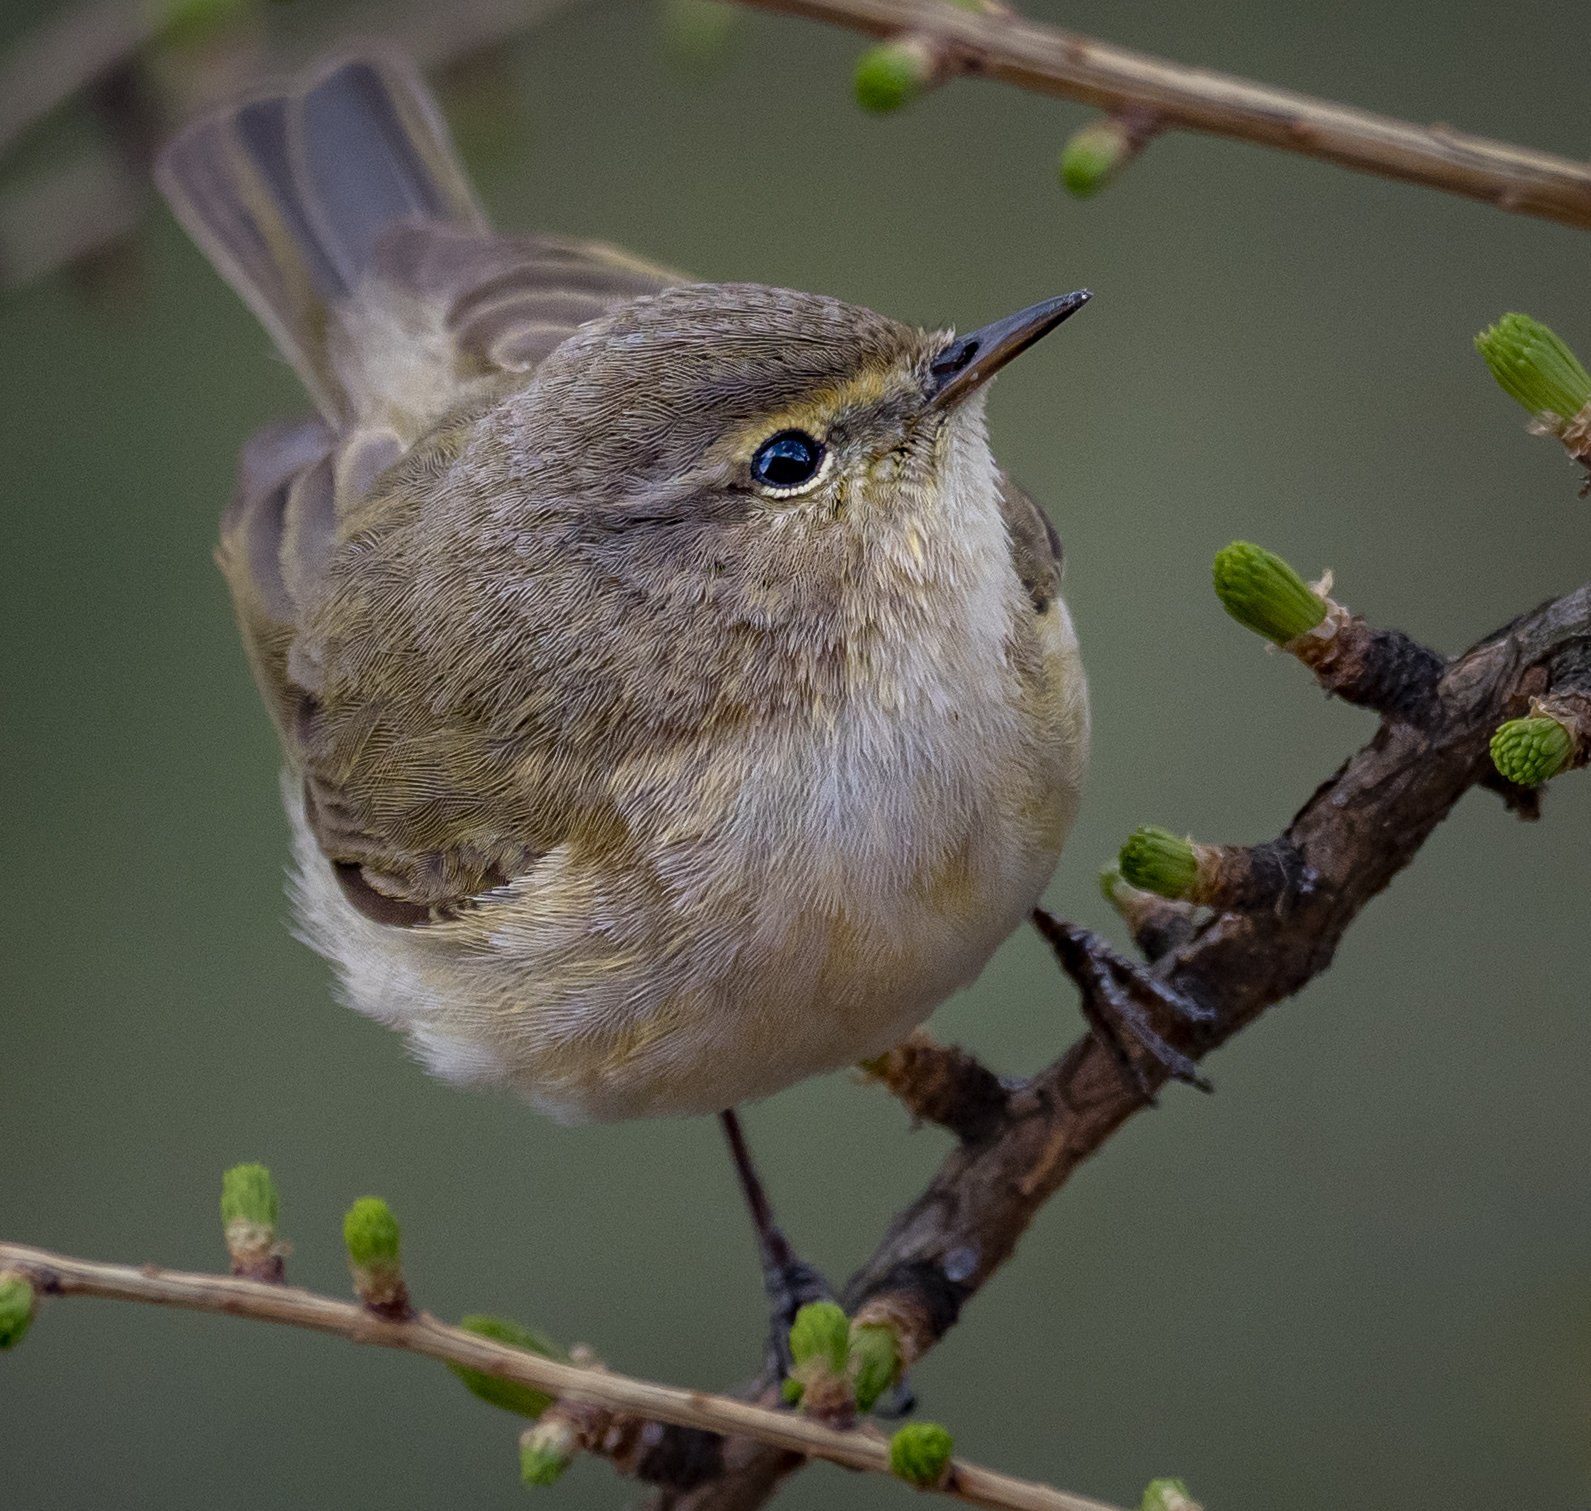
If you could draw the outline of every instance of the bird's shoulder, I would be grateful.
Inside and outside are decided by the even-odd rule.
[[[1063,568],[1063,547],[1059,536],[1048,516],[1033,498],[1002,471],[999,475],[999,506],[1010,544],[1013,567],[1036,612],[1042,615],[1053,605],[1059,595]]]

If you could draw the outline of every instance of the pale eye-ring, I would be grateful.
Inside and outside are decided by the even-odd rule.
[[[751,476],[757,485],[775,496],[788,496],[814,484],[823,471],[827,448],[818,440],[800,429],[788,429],[777,433],[764,441],[753,455],[750,466]]]

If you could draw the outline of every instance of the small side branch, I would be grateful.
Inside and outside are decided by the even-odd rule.
[[[14,1243],[0,1243],[0,1270],[23,1273],[43,1295],[95,1296],[248,1318],[337,1335],[350,1341],[414,1353],[531,1387],[566,1402],[602,1408],[636,1418],[749,1439],[783,1453],[826,1460],[854,1470],[890,1474],[889,1444],[879,1433],[868,1429],[838,1430],[801,1415],[712,1394],[638,1380],[598,1369],[542,1357],[446,1324],[423,1312],[398,1320],[383,1320],[361,1305],[297,1289],[240,1278],[88,1261]],[[969,1504],[1007,1511],[1119,1511],[1107,1504],[1006,1475],[957,1459],[952,1462],[940,1492]]]
[[[915,1120],[944,1127],[966,1142],[974,1142],[995,1132],[1004,1121],[1009,1093],[1000,1078],[960,1046],[942,1044],[925,1030],[918,1029],[892,1049],[861,1067],[869,1079],[877,1081],[899,1099]]]
[[[1263,84],[1130,51],[1099,40],[1026,21],[998,5],[974,12],[937,0],[739,0],[742,4],[828,22],[879,37],[910,35],[929,38],[955,58],[954,72],[975,73],[1031,90],[1082,101],[1117,116],[1136,110],[1152,117],[1158,129],[1176,127],[1250,141],[1486,201],[1502,209],[1591,229],[1591,164],[1458,132],[1443,124],[1423,126]]]

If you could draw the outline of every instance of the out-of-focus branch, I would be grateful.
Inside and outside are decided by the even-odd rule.
[[[16,44],[0,65],[0,159],[29,130],[75,96],[81,94],[146,47],[160,32],[160,7],[140,0],[92,0],[54,15]]]
[[[1495,775],[1487,745],[1496,726],[1543,698],[1571,701],[1591,693],[1591,583],[1523,616],[1445,665],[1419,706],[1386,716],[1372,740],[1317,789],[1280,837],[1310,871],[1313,883],[1286,907],[1205,915],[1202,925],[1185,906],[1150,899],[1129,912],[1140,944],[1167,986],[1214,1012],[1210,1022],[1168,1021],[1158,1026],[1171,1045],[1199,1059],[1325,970],[1349,924],[1406,864],[1466,791]],[[1147,1102],[1124,1081],[1100,1040],[1088,1034],[1034,1078],[1010,1090],[1002,1116],[980,1137],[964,1139],[948,1156],[926,1190],[895,1218],[872,1255],[844,1288],[845,1310],[887,1314],[896,1324],[907,1364],[932,1346],[1011,1254],[1040,1208],[1086,1159]],[[661,1491],[657,1504],[669,1511],[754,1511],[800,1461],[760,1446],[730,1444],[723,1475],[686,1492]],[[1152,1085],[1164,1082],[1164,1069],[1147,1060],[1141,1066]],[[955,1126],[948,1108],[937,1120]]]
[[[1591,229],[1591,164],[1458,132],[1444,123],[1424,126],[1220,73],[1153,57],[1020,18],[1002,4],[967,10],[940,0],[737,0],[744,5],[825,21],[879,37],[906,36],[926,39],[942,56],[938,77],[967,72],[1094,105],[1116,116],[1151,120],[1156,128],[1176,127],[1250,141],[1487,201],[1506,210]]]
[[[0,1243],[0,1270],[23,1274],[44,1295],[87,1296],[147,1303],[273,1322],[338,1335],[355,1342],[411,1352],[534,1388],[562,1401],[600,1406],[641,1419],[751,1438],[776,1452],[824,1459],[854,1470],[891,1473],[889,1445],[881,1435],[866,1429],[838,1430],[801,1415],[712,1394],[633,1379],[601,1369],[546,1358],[449,1325],[423,1313],[395,1319],[375,1315],[367,1306],[249,1279],[88,1261],[14,1243]],[[1116,1511],[1104,1503],[1008,1476],[956,1459],[936,1490],[969,1504],[1012,1511]]]
[[[442,69],[509,41],[562,13],[594,0],[454,0],[442,7],[429,0],[366,0],[366,4],[263,9],[199,42],[165,42],[158,5],[145,0],[91,0],[46,21],[0,61],[0,162],[33,127],[81,96],[94,106],[120,153],[121,162],[104,153],[79,157],[0,200],[0,287],[16,287],[77,264],[123,241],[134,231],[149,199],[143,161],[158,140],[199,109],[239,92],[263,77],[285,74],[349,37],[386,38],[427,69]],[[133,87],[141,117],[134,123],[121,119],[119,82]]]
[[[145,198],[119,161],[106,154],[86,154],[47,178],[0,198],[0,284],[21,285],[35,280],[60,267],[78,267],[136,231]]]

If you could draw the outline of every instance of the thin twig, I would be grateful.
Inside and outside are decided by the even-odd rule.
[[[871,1429],[836,1430],[807,1417],[717,1395],[653,1383],[543,1357],[452,1327],[423,1312],[405,1320],[385,1321],[362,1306],[302,1290],[231,1277],[88,1261],[14,1243],[0,1243],[0,1269],[26,1274],[43,1294],[63,1296],[92,1296],[243,1317],[338,1335],[351,1341],[414,1353],[526,1385],[562,1400],[594,1404],[645,1419],[733,1435],[856,1470],[890,1474],[888,1441]],[[1119,1511],[1108,1504],[1015,1478],[958,1459],[953,1461],[942,1492],[965,1503],[1007,1511]]]
[[[926,35],[954,53],[957,71],[984,75],[1031,90],[1078,100],[1114,113],[1134,109],[1150,112],[1159,127],[1177,127],[1250,141],[1487,201],[1506,210],[1591,229],[1591,164],[1462,133],[1444,124],[1423,126],[1263,84],[1134,52],[1102,41],[1028,21],[1000,7],[979,13],[935,0],[737,0],[743,5],[825,21],[881,37],[903,34]]]

